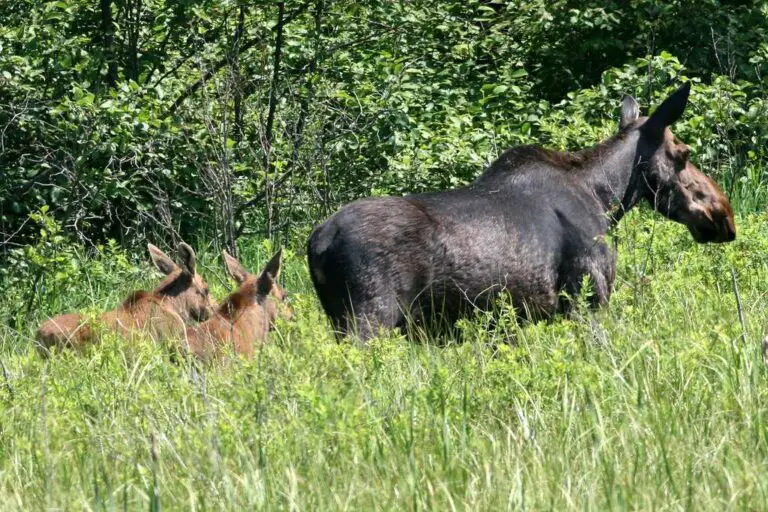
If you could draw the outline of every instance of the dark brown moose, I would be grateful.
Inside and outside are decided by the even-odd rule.
[[[181,261],[180,266],[153,244],[147,244],[150,255],[155,267],[167,276],[153,292],[141,291],[132,292],[119,307],[103,314],[96,320],[96,327],[79,313],[64,314],[50,319],[42,324],[36,334],[37,346],[42,355],[47,356],[53,347],[80,349],[97,339],[97,325],[126,337],[138,333],[142,333],[157,341],[174,338],[185,329],[185,322],[191,319],[202,322],[213,313],[208,286],[196,270],[196,256],[192,248],[184,242],[178,248]]]
[[[672,134],[669,127],[682,116],[691,90],[688,82],[666,99],[648,118],[639,117],[639,104],[629,95],[623,99],[618,133],[594,147],[575,152],[558,152],[534,146],[513,147],[504,153],[471,184],[452,190],[399,197],[366,198],[346,205],[314,230],[308,241],[308,261],[312,280],[322,305],[338,334],[356,333],[363,341],[374,335],[379,328],[408,327],[409,320],[449,325],[472,308],[489,309],[498,293],[506,290],[520,315],[535,320],[568,310],[569,302],[560,291],[572,296],[579,293],[584,276],[589,276],[594,286],[593,303],[600,306],[608,301],[614,279],[616,254],[603,237],[627,211],[644,199],[664,216],[686,225],[696,242],[727,242],[735,239],[736,231],[731,205],[718,186],[689,160],[689,148]]]
[[[238,283],[239,288],[222,302],[213,317],[197,326],[191,326],[186,329],[186,351],[205,361],[218,358],[226,347],[231,346],[236,354],[251,357],[257,344],[265,342],[268,332],[279,316],[289,320],[292,316],[292,311],[286,301],[286,292],[278,283],[281,266],[282,249],[273,256],[259,276],[251,275],[241,263],[224,250],[222,254],[228,274]]]

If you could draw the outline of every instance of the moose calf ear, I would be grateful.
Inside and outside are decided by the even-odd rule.
[[[665,128],[672,125],[682,116],[687,104],[691,87],[691,82],[686,82],[666,99],[653,113],[645,124],[645,128],[653,133],[663,133]]]
[[[640,108],[638,103],[631,95],[626,95],[622,100],[620,119],[619,129],[622,130],[638,119]]]
[[[262,274],[270,273],[274,280],[279,280],[280,270],[281,272],[282,254],[282,247],[270,260],[266,265],[262,272]]]
[[[150,243],[147,244],[151,260],[158,270],[164,274],[168,275],[178,268],[173,260],[156,246]]]
[[[179,245],[178,250],[180,258],[181,265],[185,270],[194,275],[196,272],[196,256],[194,251],[189,245],[182,241]]]
[[[237,259],[232,256],[224,249],[221,254],[225,264],[225,267],[229,275],[240,285],[249,277],[249,273]]]
[[[264,272],[257,278],[257,297],[264,298],[268,296],[272,291],[275,280],[272,275],[268,272]]]

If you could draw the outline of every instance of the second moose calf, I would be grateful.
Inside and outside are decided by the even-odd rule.
[[[278,316],[289,320],[292,316],[292,311],[285,301],[287,293],[279,286],[278,281],[281,268],[282,249],[269,260],[262,272],[257,276],[250,274],[241,263],[224,250],[222,254],[227,272],[238,283],[239,288],[224,300],[210,319],[196,326],[191,326],[186,329],[185,349],[203,361],[209,361],[220,357],[227,346],[231,346],[235,353],[250,358],[253,354],[255,345],[265,341],[268,332]]]

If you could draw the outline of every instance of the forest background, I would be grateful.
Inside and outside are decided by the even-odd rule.
[[[236,251],[234,241],[245,235],[301,244],[310,228],[342,204],[362,196],[444,189],[469,182],[506,147],[524,142],[571,150],[592,144],[615,131],[620,96],[632,93],[647,109],[686,78],[695,83],[690,109],[675,133],[692,146],[696,163],[719,181],[739,210],[755,211],[766,203],[766,73],[768,66],[766,7],[764,2],[700,0],[465,2],[411,0],[399,2],[333,1],[260,2],[119,0],[46,2],[10,0],[0,6],[0,259],[7,260],[14,249],[35,242],[40,227],[29,217],[44,208],[71,240],[91,247],[112,238],[127,248],[147,239],[172,242],[194,236]]]

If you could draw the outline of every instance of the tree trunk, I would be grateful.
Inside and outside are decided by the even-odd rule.
[[[243,92],[242,75],[240,67],[240,44],[244,30],[246,10],[246,5],[241,5],[239,9],[238,23],[233,38],[232,51],[230,61],[230,73],[234,100],[233,113],[234,120],[233,133],[235,158],[239,158],[244,129],[243,124],[244,111],[243,106]],[[224,242],[227,249],[233,256],[237,257],[236,239],[238,235],[235,231],[235,216],[232,192],[232,178],[231,169],[229,165],[224,171],[223,182],[223,221],[225,225],[225,238]],[[228,151],[225,144],[224,151]]]
[[[313,55],[308,67],[308,71],[305,82],[305,93],[300,101],[299,112],[294,131],[291,159],[288,167],[289,179],[288,189],[289,197],[288,205],[292,206],[294,191],[294,175],[300,159],[300,150],[303,140],[304,131],[309,113],[309,108],[314,96],[315,75],[317,71],[318,62],[321,58],[321,48],[322,20],[324,8],[324,0],[316,0],[314,16],[315,30],[313,40]],[[287,221],[287,228],[284,233],[286,240],[289,235],[291,223],[291,216],[289,215]],[[307,174],[311,174],[311,166],[308,167]]]
[[[135,0],[127,5],[126,14],[128,40],[127,71],[128,77],[138,83],[140,71],[139,66],[138,52],[142,7],[142,0]]]
[[[240,67],[240,42],[244,31],[245,15],[246,5],[240,5],[237,27],[234,35],[231,65],[231,74],[233,78],[234,104],[234,138],[236,151],[239,151],[244,132],[243,121],[244,114],[243,109],[243,92],[242,75]]]
[[[101,19],[102,45],[105,58],[107,62],[107,74],[105,78],[105,82],[108,88],[114,88],[116,84],[118,76],[118,70],[114,48],[114,26],[111,0],[100,0]]]
[[[267,193],[267,230],[271,239],[272,231],[272,225],[277,221],[273,217],[273,207],[272,198],[270,192],[270,176],[272,169],[271,156],[273,137],[274,122],[278,97],[278,91],[282,54],[284,23],[285,2],[278,2],[278,16],[275,41],[272,82],[271,83],[267,118],[264,133],[264,140],[263,149],[264,153],[263,162],[263,167],[265,171],[265,185]]]

